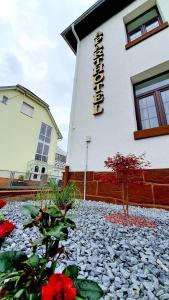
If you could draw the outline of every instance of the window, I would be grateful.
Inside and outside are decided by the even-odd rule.
[[[44,174],[46,170],[44,166],[43,168],[42,166],[41,173]]]
[[[39,168],[40,167],[36,166],[35,165],[34,172],[38,173],[39,172]]]
[[[159,127],[165,125],[169,125],[169,71],[162,74],[147,80],[135,85],[134,88],[135,98],[136,110],[138,125],[139,130]]]
[[[128,41],[132,41],[150,31],[154,29],[159,26],[162,22],[162,20],[158,10],[157,7],[154,7],[152,8],[136,18],[127,24],[126,23],[126,28],[128,37]]]
[[[3,95],[2,101],[0,101],[4,104],[7,104],[8,98],[7,96]]]
[[[25,102],[22,103],[21,111],[22,113],[30,117],[34,116],[33,115],[34,107],[33,107]]]
[[[49,147],[51,139],[51,137],[52,127],[49,126],[42,122],[39,137],[39,141],[37,147],[35,158],[37,160],[43,161],[46,162],[48,161],[48,157]]]
[[[66,163],[66,156],[56,153],[55,160],[61,162]]]
[[[49,126],[43,123],[42,123],[40,132],[39,139],[44,142],[50,143],[51,137],[51,135],[52,127]]]

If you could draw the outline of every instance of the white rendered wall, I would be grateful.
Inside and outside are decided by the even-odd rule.
[[[139,74],[152,68],[162,64],[162,72],[163,66],[169,65],[169,27],[125,51],[125,45],[127,40],[123,18],[138,7],[146,2],[145,0],[138,0],[100,26],[94,31],[80,42],[78,56],[77,77],[74,83],[74,91],[73,96],[71,121],[69,132],[69,136],[68,159],[67,163],[70,167],[70,171],[83,171],[85,167],[85,136],[91,136],[91,143],[89,144],[88,163],[88,171],[104,171],[104,161],[108,156],[112,156],[118,151],[125,154],[132,153],[139,155],[146,151],[146,157],[151,163],[151,167],[156,168],[169,168],[169,135],[138,140],[134,140],[133,136],[133,132],[137,130],[132,83],[131,81],[140,76]],[[92,80],[93,60],[94,39],[95,35],[98,30],[103,32],[104,36],[103,40],[104,50],[104,71],[105,69],[104,92],[105,100],[103,104],[104,108],[104,113],[97,116],[93,116],[93,97],[94,93]],[[169,0],[156,0],[158,6],[164,22],[169,20]]]

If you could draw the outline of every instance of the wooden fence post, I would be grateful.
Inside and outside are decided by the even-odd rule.
[[[67,183],[68,185],[69,177],[69,166],[65,166],[65,171],[63,177],[63,187],[66,187]]]

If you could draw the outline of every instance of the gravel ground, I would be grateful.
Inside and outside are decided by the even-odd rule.
[[[81,266],[80,277],[92,279],[98,282],[105,291],[104,300],[112,299],[117,300],[127,299],[128,300],[138,299],[163,300],[169,300],[169,212],[164,210],[150,209],[135,207],[130,207],[130,214],[135,215],[142,216],[154,221],[159,225],[155,228],[148,228],[124,227],[121,225],[110,223],[103,218],[109,214],[122,211],[122,207],[117,205],[112,205],[99,202],[89,201],[82,201],[75,210],[70,211],[70,215],[75,221],[78,228],[74,231],[70,230],[69,235],[69,239],[63,243],[66,250],[66,254],[63,258],[60,266],[57,271],[61,271],[64,265],[75,263]],[[20,202],[12,202],[5,206],[2,210],[7,219],[13,221],[16,227],[13,233],[7,238],[1,250],[23,250],[29,255],[31,254],[30,245],[30,241],[35,239],[39,236],[37,228],[23,230],[22,225],[28,218],[21,214],[19,208],[24,203]],[[42,254],[42,249],[40,249],[38,254]],[[32,204],[32,201],[27,202]]]

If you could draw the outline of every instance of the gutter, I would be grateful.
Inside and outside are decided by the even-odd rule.
[[[74,22],[71,26],[72,31],[77,41],[77,47],[80,41],[79,37],[78,36],[76,30],[75,32],[75,27]]]
[[[69,26],[60,34],[64,37],[67,32],[69,32],[69,30],[73,27],[71,26],[75,26],[76,25],[86,17],[98,7],[107,0],[100,0],[98,1],[94,4],[86,11],[79,17]],[[65,40],[67,41],[66,37]],[[74,34],[73,30],[72,31]]]

